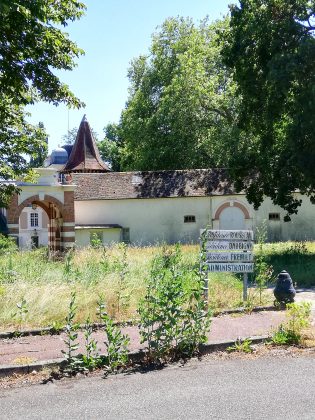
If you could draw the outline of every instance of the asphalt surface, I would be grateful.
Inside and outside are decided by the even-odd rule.
[[[241,359],[215,360],[206,358],[201,361],[193,360],[182,367],[174,366],[158,371],[113,376],[106,379],[99,377],[90,377],[56,382],[48,384],[0,391],[0,419],[160,419],[287,419],[315,419],[315,360],[314,356],[306,356],[282,358],[265,357],[254,359]]]

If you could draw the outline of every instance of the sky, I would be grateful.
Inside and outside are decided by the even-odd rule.
[[[151,42],[151,36],[167,18],[179,16],[190,17],[197,23],[207,15],[211,21],[226,15],[231,0],[82,0],[87,6],[86,14],[78,21],[71,23],[64,30],[69,33],[70,39],[76,42],[86,53],[77,60],[77,66],[72,72],[66,71],[56,73],[64,83],[68,84],[73,93],[86,104],[86,108],[78,110],[68,109],[63,105],[55,106],[45,103],[39,103],[28,107],[27,111],[31,113],[29,121],[36,124],[40,121],[44,123],[46,130],[49,135],[49,147],[50,151],[63,143],[62,136],[67,134],[68,128],[78,127],[85,113],[91,126],[98,134],[100,139],[104,138],[103,128],[110,122],[118,122],[128,96],[128,87],[127,70],[132,59],[148,52]]]

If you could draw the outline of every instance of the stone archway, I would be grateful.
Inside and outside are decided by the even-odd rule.
[[[7,210],[7,218],[9,233],[9,235],[14,237],[19,238],[20,232],[19,218],[23,209],[28,206],[35,205],[41,208],[46,212],[49,221],[48,226],[48,245],[50,253],[57,253],[73,247],[75,240],[74,225],[74,202],[73,191],[63,191],[64,204],[57,198],[51,195],[43,193],[31,195],[19,203],[19,197],[17,193],[12,197],[10,205]]]

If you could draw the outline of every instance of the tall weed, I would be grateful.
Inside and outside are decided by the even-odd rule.
[[[206,334],[210,326],[210,316],[206,308],[203,292],[204,283],[200,278],[199,266],[192,271],[187,271],[183,265],[180,247],[176,245],[175,249],[164,247],[159,255],[154,258],[152,263],[145,296],[140,302],[138,311],[140,318],[139,326],[141,342],[147,344],[147,355],[149,361],[162,361],[171,360],[179,356],[190,356],[197,352],[199,344],[206,342]]]
[[[267,288],[269,283],[273,280],[273,267],[269,264],[267,262],[264,254],[264,250],[263,246],[267,239],[267,225],[265,220],[262,225],[256,229],[256,238],[258,246],[258,251],[255,257],[254,274],[255,280],[259,293],[259,303],[262,304],[263,290]]]

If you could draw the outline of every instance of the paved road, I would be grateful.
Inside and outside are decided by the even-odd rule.
[[[172,367],[159,371],[142,374],[121,375],[104,380],[100,377],[93,377],[56,382],[49,385],[39,385],[26,388],[0,391],[0,419],[160,419],[287,419],[315,419],[315,357],[303,357],[294,358],[273,358],[218,360],[193,361],[183,367]]]

